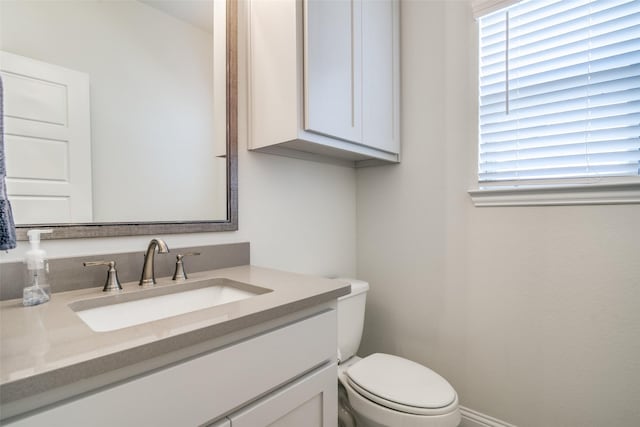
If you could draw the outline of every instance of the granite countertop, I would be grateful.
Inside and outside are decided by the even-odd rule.
[[[108,332],[95,332],[81,320],[69,306],[72,302],[104,297],[101,288],[90,288],[54,294],[49,303],[31,307],[23,307],[20,299],[0,302],[0,401],[4,404],[63,386],[146,360],[150,358],[216,338],[326,302],[348,293],[350,285],[346,282],[250,266],[241,266],[190,274],[188,282],[219,277],[273,290],[244,300]],[[122,284],[125,293],[143,292],[136,282]],[[167,278],[158,279],[156,287],[181,286]]]

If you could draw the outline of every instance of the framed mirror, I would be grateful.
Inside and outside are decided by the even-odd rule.
[[[237,165],[237,0],[45,0],[0,3],[0,72],[4,83],[5,143],[7,166],[7,187],[14,212],[19,240],[25,240],[28,228],[52,228],[54,233],[43,238],[77,238],[238,230]]]

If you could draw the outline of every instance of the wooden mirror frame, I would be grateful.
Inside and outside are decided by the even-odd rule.
[[[233,231],[238,230],[238,198],[237,113],[237,0],[227,0],[226,9],[226,87],[227,97],[226,101],[227,175],[227,220],[135,222],[112,222],[90,223],[52,224],[29,224],[16,226],[16,232],[18,240],[27,240],[27,230],[35,228],[53,229],[53,234],[43,234],[42,239],[85,238],[164,234]]]

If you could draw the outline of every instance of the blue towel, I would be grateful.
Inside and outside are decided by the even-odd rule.
[[[10,202],[7,195],[5,179],[6,174],[4,146],[3,109],[3,89],[2,80],[0,76],[0,250],[12,249],[16,247],[16,231]]]

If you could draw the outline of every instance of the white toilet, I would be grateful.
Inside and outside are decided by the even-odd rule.
[[[344,392],[340,390],[339,427],[457,427],[461,420],[456,392],[445,379],[425,366],[397,356],[379,353],[363,358],[355,356],[360,343],[363,329],[366,295],[369,288],[368,283],[352,279],[340,279],[351,283],[351,293],[338,299],[338,371],[339,381],[346,391],[347,397],[343,396]]]

